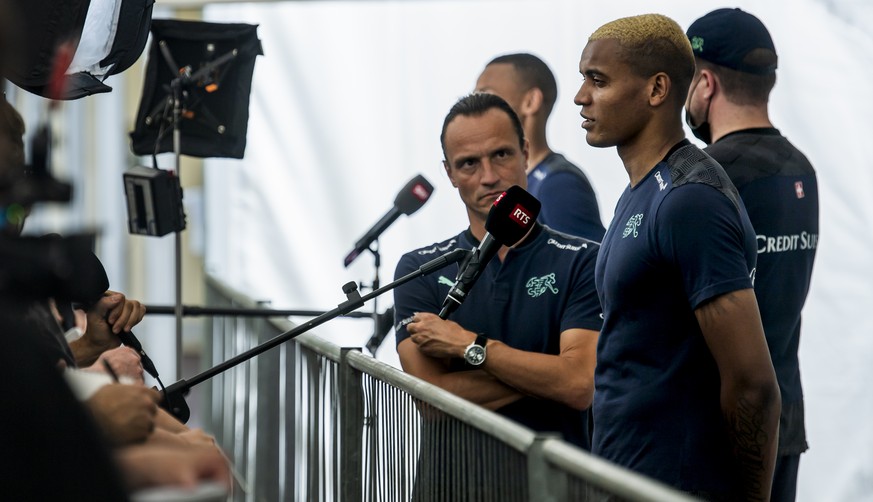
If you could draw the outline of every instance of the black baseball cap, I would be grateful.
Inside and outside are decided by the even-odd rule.
[[[761,75],[767,75],[775,73],[777,65],[757,66],[746,64],[742,61],[753,49],[769,49],[775,53],[775,47],[769,32],[762,22],[757,17],[738,8],[722,8],[711,12],[693,22],[686,32],[695,56],[717,65],[743,72]]]

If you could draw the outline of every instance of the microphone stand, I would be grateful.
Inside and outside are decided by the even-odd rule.
[[[369,339],[365,346],[374,356],[378,347],[381,342],[379,338],[380,331],[379,326],[380,326],[378,308],[378,299],[374,297],[373,304],[373,311],[372,316],[373,320],[374,332]],[[375,245],[368,248],[374,256],[374,277],[371,285],[372,291],[378,290],[380,286],[380,280],[379,271],[381,264],[381,257],[379,251],[379,243],[378,238],[374,242]]]
[[[373,311],[370,315],[374,323],[374,330],[364,347],[374,356],[388,332],[393,325],[393,318],[388,323],[383,319],[386,317],[393,317],[393,307],[388,308],[383,314],[379,314],[378,309],[377,299],[374,299],[373,306]],[[377,236],[370,245],[365,249],[372,253],[374,258],[374,278],[370,286],[372,291],[379,289],[380,285],[380,276],[379,271],[381,264],[381,256],[379,252],[379,242]],[[360,286],[363,290],[365,286],[362,282]]]
[[[342,287],[347,299],[335,308],[290,330],[276,336],[258,346],[253,348],[188,379],[183,379],[163,389],[164,398],[159,405],[185,424],[190,417],[190,410],[184,397],[192,387],[244,362],[262,353],[341,315],[345,315],[363,306],[365,302],[420,276],[426,275],[465,258],[470,251],[463,249],[457,249],[424,264],[417,270],[363,296],[359,294],[356,282],[349,282]]]

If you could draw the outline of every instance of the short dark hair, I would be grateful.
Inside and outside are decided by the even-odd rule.
[[[766,105],[769,100],[769,96],[776,83],[776,73],[762,74],[757,74],[736,70],[710,62],[699,57],[696,57],[697,70],[706,69],[712,72],[718,76],[726,98],[730,102],[737,105]],[[743,60],[743,64],[750,67],[766,67],[770,65],[775,65],[777,58],[776,53],[768,49],[759,48],[750,51]]]
[[[515,53],[496,57],[487,64],[511,64],[521,79],[521,84],[528,89],[536,87],[543,93],[544,110],[547,116],[551,113],[557,98],[557,84],[553,73],[546,63],[538,57],[528,53]]]
[[[508,115],[519,138],[519,146],[523,148],[525,137],[522,125],[517,115],[507,102],[495,94],[485,93],[474,93],[463,97],[455,103],[445,117],[440,136],[440,140],[444,158],[446,158],[445,139],[446,131],[449,124],[458,116],[481,116],[491,109],[498,109],[503,111]]]

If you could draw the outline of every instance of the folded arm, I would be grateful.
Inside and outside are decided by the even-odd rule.
[[[397,348],[402,367],[404,371],[454,394],[491,410],[495,410],[521,398],[522,394],[501,382],[494,377],[481,370],[459,371],[449,371],[447,361],[425,355],[413,341],[408,338],[400,342]]]
[[[561,333],[559,355],[554,355],[518,350],[496,340],[489,340],[487,347],[487,357],[482,369],[504,383],[517,389],[525,394],[555,401],[580,410],[587,409],[592,403],[594,391],[594,371],[596,360],[596,346],[599,333],[595,331],[582,329],[569,329]]]
[[[578,329],[567,330],[561,334],[560,354],[552,355],[519,350],[495,340],[488,340],[486,360],[480,370],[449,373],[444,361],[450,358],[462,358],[466,347],[475,340],[476,335],[453,322],[444,320],[431,313],[418,313],[407,328],[411,336],[398,347],[405,370],[412,373],[419,372],[418,376],[465,398],[483,405],[499,402],[503,405],[513,401],[502,401],[512,395],[514,400],[526,395],[557,401],[576,409],[584,409],[590,406],[593,395],[593,381],[597,336],[597,331]],[[404,359],[418,361],[417,366],[409,370]]]

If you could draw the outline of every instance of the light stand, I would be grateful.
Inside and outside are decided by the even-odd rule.
[[[185,87],[196,83],[202,78],[210,73],[216,68],[232,60],[237,55],[238,51],[234,49],[210,63],[206,64],[199,70],[192,74],[190,65],[180,68],[176,63],[166,42],[162,39],[158,44],[166,62],[172,70],[179,69],[179,76],[171,81],[170,86],[172,93],[172,114],[174,163],[176,176],[181,180],[181,135],[182,103],[183,96],[187,94]],[[182,228],[174,230],[175,296],[175,325],[176,375],[182,375],[182,352],[183,348],[182,323]],[[156,151],[160,140],[160,135],[156,145]]]
[[[242,158],[245,147],[249,97],[255,56],[263,54],[256,32],[257,26],[242,24],[224,24],[171,20],[154,20],[151,29],[154,38],[147,67],[143,95],[134,130],[131,135],[133,153],[140,155],[152,155],[157,169],[157,153],[173,151],[175,176],[181,180],[181,156]],[[176,374],[181,375],[182,349],[182,231],[184,224],[174,229]],[[168,145],[166,134],[171,127],[173,141]],[[128,208],[137,206],[128,202]]]
[[[174,253],[175,275],[174,279],[175,289],[175,348],[176,360],[175,375],[182,375],[182,353],[183,349],[182,326],[182,238],[181,229],[176,229],[174,233]],[[181,131],[180,127],[181,113],[182,86],[181,77],[173,80],[171,84],[173,104],[173,113],[172,117],[173,129],[173,145],[175,173],[181,184]],[[168,63],[173,62],[172,67],[177,68],[167,47],[163,40],[158,43]]]

